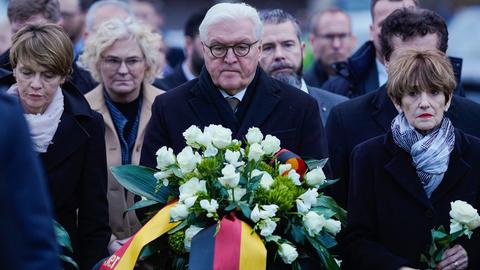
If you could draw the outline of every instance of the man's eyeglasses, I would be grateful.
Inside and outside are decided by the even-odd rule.
[[[253,45],[259,42],[259,40],[256,41],[252,43],[239,43],[229,46],[227,45],[217,44],[210,46],[207,45],[203,43],[203,45],[207,47],[210,51],[213,56],[217,58],[221,58],[225,57],[229,49],[231,48],[236,56],[239,57],[243,57],[247,55]]]
[[[144,58],[138,57],[131,57],[124,59],[119,58],[110,56],[104,57],[102,55],[103,62],[106,68],[113,70],[118,70],[123,62],[124,62],[128,69],[133,69],[139,66],[144,62]]]

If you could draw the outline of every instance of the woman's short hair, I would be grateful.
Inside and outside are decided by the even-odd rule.
[[[454,73],[449,58],[442,52],[438,50],[401,50],[395,60],[390,62],[388,66],[388,72],[387,91],[389,96],[395,104],[401,105],[401,99],[411,91],[419,92],[431,90],[437,90],[444,94],[447,103],[451,96],[456,85]]]
[[[102,54],[112,46],[116,41],[120,40],[131,39],[136,41],[140,48],[145,58],[147,67],[145,73],[144,82],[149,83],[153,82],[157,73],[157,66],[159,50],[161,39],[160,35],[151,31],[149,27],[142,23],[131,18],[124,20],[118,18],[114,18],[104,22],[99,27],[96,32],[89,36],[85,45],[85,49],[79,59],[79,65],[89,71],[94,79],[101,83],[103,82],[100,73],[100,64]]]
[[[227,20],[232,20],[236,21],[240,20],[249,19],[254,25],[255,35],[257,39],[261,39],[263,32],[263,25],[261,21],[258,13],[256,9],[249,5],[244,3],[219,3],[210,8],[206,13],[205,17],[199,27],[199,35],[202,42],[207,42],[208,36],[208,28],[213,24]]]
[[[19,62],[26,64],[35,64],[44,67],[51,72],[62,77],[66,77],[70,74],[73,61],[73,47],[70,39],[63,29],[55,24],[48,23],[38,25],[28,24],[21,28],[12,38],[12,45],[10,51],[10,63],[14,69]]]

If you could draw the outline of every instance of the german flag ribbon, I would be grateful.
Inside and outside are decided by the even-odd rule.
[[[128,241],[118,250],[103,262],[99,270],[132,270],[143,247],[149,243],[177,226],[179,222],[170,223],[170,209],[178,203],[172,203],[163,208],[149,221]]]
[[[247,223],[243,222],[234,215],[224,216],[219,225],[220,227],[216,235],[215,234],[218,225],[214,225],[207,228],[198,233],[192,240],[189,262],[189,270],[247,270],[254,269],[259,270],[266,269],[266,265],[267,251],[264,244],[260,238]]]

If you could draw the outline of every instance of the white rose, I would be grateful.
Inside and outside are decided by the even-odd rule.
[[[451,210],[449,213],[451,218],[461,224],[467,226],[468,230],[473,230],[480,226],[480,217],[476,209],[466,202],[460,200],[454,201],[456,202],[451,202]]]
[[[262,219],[263,220],[269,219],[275,216],[277,209],[278,211],[278,206],[273,204],[271,205],[264,205],[260,207],[257,204],[252,211],[250,219],[256,223],[257,222]],[[261,208],[262,210],[259,209]]]
[[[189,198],[195,196],[198,192],[202,192],[207,193],[206,185],[206,181],[204,180],[199,180],[198,178],[194,177],[193,177],[179,187],[179,197],[180,201],[184,201]]]
[[[157,169],[164,170],[169,166],[173,164],[175,164],[175,156],[173,153],[173,149],[163,146],[156,152],[157,160]]]
[[[280,146],[280,141],[277,137],[270,135],[266,135],[265,139],[261,142],[261,144],[266,155],[271,155],[276,153],[281,149]]]
[[[160,171],[155,173],[154,176],[157,180],[160,180],[165,179],[171,176],[172,174],[173,173],[169,170],[165,171]]]
[[[238,185],[240,178],[240,173],[236,173],[234,165],[228,164],[222,169],[221,173],[222,171],[223,176],[218,178],[219,181],[225,188],[230,189],[234,188]]]
[[[265,237],[272,235],[274,231],[276,228],[277,224],[273,221],[271,219],[267,219],[262,222],[261,230],[260,234]]]
[[[234,198],[232,195],[232,190],[230,189],[227,190],[227,191],[229,195],[229,200],[232,201],[240,201],[241,198],[246,194],[246,190],[245,188],[235,187],[233,190],[233,192]]]
[[[201,208],[207,211],[207,217],[213,217],[217,210],[219,206],[217,201],[215,199],[211,199],[210,202],[208,200],[204,199],[200,201],[200,204]]]
[[[179,203],[170,209],[170,216],[171,220],[176,221],[184,220],[188,215],[189,214],[188,207],[185,205],[181,203]]]
[[[203,134],[202,132],[197,126],[193,125],[192,124],[184,133],[183,131],[183,135],[186,141],[186,144],[195,148],[197,148],[198,144],[199,144],[200,138]]]
[[[316,236],[322,229],[325,226],[326,220],[323,215],[318,215],[316,212],[310,211],[303,218],[303,222],[308,234],[312,237]]]
[[[189,173],[195,170],[197,164],[201,161],[201,157],[198,153],[194,153],[192,148],[190,146],[186,146],[177,156],[177,160],[182,173]]]
[[[205,128],[205,135],[207,135],[211,136],[211,140],[214,146],[215,146],[220,149],[222,149],[228,146],[232,143],[232,131],[219,125],[214,125],[212,124]]]
[[[288,173],[288,178],[292,180],[292,181],[295,185],[300,186],[301,184],[300,179],[300,175],[294,170],[290,170]]]
[[[206,149],[204,153],[204,156],[207,157],[213,157],[217,155],[218,151],[217,147],[216,149],[212,144],[209,144]]]
[[[260,143],[261,143],[263,139],[263,135],[259,128],[255,127],[250,127],[252,128],[249,128],[247,133],[246,136],[247,141],[249,144]]]
[[[202,230],[204,229],[202,227],[198,227],[194,225],[192,225],[187,229],[185,230],[184,247],[187,252],[189,252],[191,247],[191,242],[194,236]]]
[[[252,144],[251,143],[248,153],[248,158],[249,162],[250,160],[259,161],[265,153],[262,148],[260,144],[256,143]]]
[[[336,234],[340,232],[341,228],[341,222],[333,219],[328,219],[325,224],[324,226],[325,230],[335,236]]]
[[[326,178],[322,168],[317,168],[310,171],[305,175],[306,183],[310,186],[317,186],[322,185],[325,181]]]
[[[241,153],[239,151],[235,151],[227,150],[225,153],[225,160],[230,164],[236,167],[240,167],[240,166],[244,165],[244,162],[240,160]]]
[[[274,181],[271,175],[267,172],[254,169],[251,174],[251,176],[252,178],[258,176],[258,175],[262,175],[261,179],[260,180],[260,186],[266,190],[269,190]]]
[[[254,222],[256,223],[260,221],[261,217],[260,216],[260,210],[258,204],[256,204],[254,208],[251,212],[250,219]]]
[[[311,205],[309,205],[305,204],[303,200],[297,199],[296,202],[297,211],[301,213],[305,213],[309,211],[311,207]]]
[[[292,168],[291,164],[287,164],[289,163],[285,164],[280,164],[279,167],[279,174],[282,175],[292,169]]]
[[[298,255],[298,252],[297,252],[295,247],[289,244],[285,243],[281,244],[278,250],[278,253],[279,255],[286,264],[290,264],[297,259]]]
[[[197,198],[199,197],[197,196],[192,196],[190,197],[189,197],[183,200],[182,203],[186,205],[188,208],[192,207],[195,203]]]

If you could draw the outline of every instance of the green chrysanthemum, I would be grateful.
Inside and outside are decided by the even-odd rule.
[[[172,234],[171,233],[168,237],[168,243],[171,250],[177,254],[181,254],[185,253],[184,246],[185,231],[179,231]]]
[[[285,212],[290,210],[294,205],[296,199],[301,193],[301,189],[296,186],[292,181],[292,180],[285,176],[277,176],[273,183],[268,191],[262,188],[258,189],[256,196],[256,200],[258,200],[259,204],[264,205],[275,204],[279,206],[279,211]]]
[[[258,170],[265,171],[269,173],[269,174],[273,176],[277,173],[275,173],[275,169],[270,165],[263,161],[262,161],[258,163]]]
[[[217,158],[213,157],[207,157],[209,158],[205,158],[197,165],[197,169],[201,176],[212,176],[218,174],[218,173],[222,168],[222,164]]]

